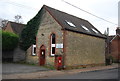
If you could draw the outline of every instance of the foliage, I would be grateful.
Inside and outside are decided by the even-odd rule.
[[[24,22],[20,21],[22,18],[22,16],[21,15],[18,15],[14,16],[16,24],[17,23],[22,23]]]
[[[2,34],[2,49],[4,51],[8,51],[12,50],[17,47],[19,39],[18,35],[14,34],[14,33],[2,31],[2,33],[1,32],[0,34]]]
[[[27,24],[23,30],[21,34],[20,40],[21,42],[20,43],[20,47],[24,50],[26,51],[31,45],[36,43],[36,36],[38,28],[40,23],[41,15],[40,13],[42,12],[40,10],[37,15],[27,23]]]
[[[8,22],[8,20],[2,19],[0,19],[0,25],[1,27],[5,27]]]

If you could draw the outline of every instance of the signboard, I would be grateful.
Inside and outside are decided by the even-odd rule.
[[[63,48],[63,44],[56,44],[56,48]]]

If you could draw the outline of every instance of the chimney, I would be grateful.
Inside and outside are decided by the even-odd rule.
[[[116,31],[116,35],[119,34],[120,36],[120,27],[117,27]]]

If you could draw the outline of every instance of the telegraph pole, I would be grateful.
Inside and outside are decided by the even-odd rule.
[[[107,53],[109,57],[109,45],[110,47],[109,42],[109,28],[107,28]]]

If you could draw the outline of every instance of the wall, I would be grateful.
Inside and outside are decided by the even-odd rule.
[[[90,36],[83,34],[76,33],[74,32],[66,31],[66,52],[65,63],[66,67],[69,66],[77,66],[81,65],[96,64],[104,64],[105,62],[105,40],[101,38]]]
[[[2,62],[13,62],[13,51],[2,51]]]
[[[42,12],[43,14],[41,18],[41,23],[39,27],[36,39],[36,50],[37,56],[33,56],[29,56],[29,62],[31,59],[31,62],[33,62],[37,64],[39,64],[39,59],[40,49],[41,45],[44,45],[46,49],[45,48],[46,52],[46,56],[45,59],[46,59],[45,63],[46,65],[50,65],[54,66],[55,57],[51,57],[50,54],[50,35],[53,33],[57,34],[56,35],[56,44],[60,44],[63,43],[63,32],[61,31],[61,27],[53,18],[49,13],[50,12],[46,12],[45,10],[42,10],[41,14]],[[63,49],[57,49],[56,47],[56,54],[62,54]],[[41,35],[44,34],[44,36]],[[30,53],[28,54],[30,55]]]
[[[20,49],[19,45],[16,49],[15,47],[13,54],[14,52],[13,60],[14,62],[25,61],[25,51],[24,51],[21,49]]]
[[[37,64],[38,66],[38,56],[33,56],[32,53],[32,47],[33,46],[29,47],[26,53],[26,62],[32,64]]]
[[[12,24],[8,23],[6,29],[5,27],[5,31],[14,33],[12,27],[11,29],[11,25]]]
[[[111,48],[110,53],[111,54],[114,60],[114,61],[118,61],[118,58],[120,61],[120,37],[118,36],[113,40],[112,41],[110,44],[110,50]]]

